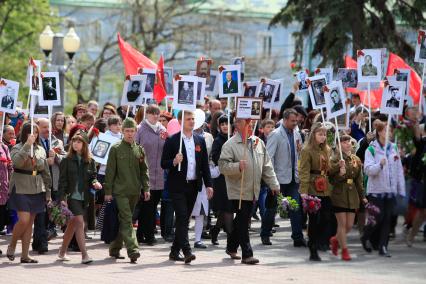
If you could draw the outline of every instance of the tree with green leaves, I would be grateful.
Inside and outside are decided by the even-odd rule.
[[[32,55],[36,59],[45,57],[40,51],[38,36],[44,30],[45,25],[54,23],[56,19],[52,14],[48,0],[0,0],[0,77],[20,82],[20,99],[25,102],[29,93],[23,88],[25,85],[26,71],[29,59]]]
[[[425,14],[426,10],[426,0],[288,0],[286,5],[271,19],[270,26],[281,24],[286,26],[294,22],[301,23],[300,32],[293,34],[296,38],[295,60],[299,65],[302,61],[303,38],[314,37],[314,43],[311,56],[321,56],[322,60],[319,66],[325,66],[330,63],[339,68],[344,65],[343,57],[351,47],[354,57],[358,49],[386,47],[390,51],[395,53],[412,62],[414,57],[414,41],[409,43],[404,35],[404,31],[414,31],[419,28],[426,26]]]

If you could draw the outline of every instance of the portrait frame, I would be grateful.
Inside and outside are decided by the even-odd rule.
[[[195,111],[196,107],[196,100],[199,78],[198,76],[193,76],[186,75],[180,76],[178,80],[174,80],[173,85],[174,89],[173,104],[173,109],[183,110],[190,111]],[[187,91],[184,90],[184,83],[187,82],[189,86]],[[185,91],[190,97],[189,99],[183,98]]]
[[[157,70],[155,69],[142,68],[140,71],[143,71],[138,75],[146,75],[147,79],[146,77],[145,89],[142,95],[143,95],[143,98],[150,99],[154,98],[153,97],[153,94],[156,77],[156,74]]]
[[[426,30],[419,29],[417,34],[416,43],[415,53],[414,62],[423,63],[425,64],[426,62]]]
[[[206,83],[209,82],[210,82],[210,78],[211,68],[213,61],[210,59],[198,59],[196,63],[196,68],[195,75],[202,78],[206,78]],[[201,70],[201,65],[204,63],[208,64],[207,65],[207,69],[205,74],[204,75],[204,71]]]
[[[406,82],[405,97],[406,98],[408,99],[410,96],[409,97],[410,87],[410,82],[411,70],[409,69],[397,68],[394,72],[395,80],[398,81],[402,82]]]
[[[147,76],[145,75],[131,75],[124,83],[121,101],[121,106],[126,105],[131,106],[135,106],[142,105],[143,103],[144,96],[143,94],[146,86]],[[131,90],[133,83],[134,82],[139,82],[139,85],[138,90],[139,94],[134,101],[129,102],[128,97],[129,95],[133,95],[134,90]]]
[[[164,67],[164,77],[165,83],[164,81],[164,86],[166,90],[166,94],[169,95],[173,95],[173,85],[174,69],[171,67]],[[168,75],[168,79],[166,79],[166,74]]]
[[[299,86],[298,90],[301,91],[307,90],[309,86],[308,83],[307,78],[308,80],[309,75],[305,70],[301,70],[297,72],[296,71],[295,76],[298,83],[299,81]]]
[[[13,114],[16,112],[18,105],[19,88],[20,84],[19,82],[1,78],[0,81],[6,85],[0,85],[0,111],[4,113],[8,113]],[[7,105],[11,104],[12,104],[11,107]],[[12,98],[7,98],[10,97]]]
[[[31,98],[29,99],[34,100],[32,104],[30,101],[30,116],[32,116],[34,118],[48,118],[50,117],[49,110],[49,106],[46,106],[40,105],[40,96],[34,95],[33,95],[29,97]]]
[[[37,67],[32,66],[31,61],[28,67],[28,85],[30,89],[30,94],[33,95],[39,96],[40,94],[42,97],[43,93],[42,82],[42,78],[41,74],[42,64],[41,60],[32,60],[36,66]],[[38,83],[38,89],[35,89],[35,85],[32,82],[36,80]],[[34,75],[34,68],[36,68],[38,74]]]
[[[364,49],[361,51],[357,51],[360,53],[357,57],[357,74],[358,82],[362,83],[367,82],[380,82],[382,78],[382,49]],[[371,61],[371,68],[367,65],[369,64],[365,61]]]
[[[198,83],[197,96],[197,102],[204,102],[204,99],[206,95],[206,78],[200,77],[196,75],[196,71],[190,71],[189,74],[191,76],[196,76],[200,79]]]
[[[241,82],[244,82],[245,70],[245,57],[243,56],[239,56],[241,57],[236,57],[232,58],[232,64],[234,65],[238,65],[240,66]]]
[[[309,77],[309,84],[308,90],[313,109],[322,109],[326,107],[325,97],[325,93],[323,89],[323,87],[327,85],[327,80],[325,75],[316,75],[318,76]],[[317,96],[322,96],[321,95],[322,94],[323,99],[320,101],[318,100],[322,98],[320,98]],[[320,94],[316,93],[320,90]],[[319,90],[318,90],[317,86],[319,86]]]
[[[260,91],[258,97],[262,98],[263,102],[263,108],[265,109],[269,109],[273,108],[275,100],[276,94],[277,94],[280,83],[279,81],[265,78],[261,80]],[[269,90],[266,89],[269,84],[270,87]],[[266,97],[266,91],[268,91],[268,95]]]
[[[358,82],[358,76],[357,69],[355,68],[338,68],[338,70],[336,76],[336,81],[342,81],[342,84],[344,88],[357,88]]]
[[[350,128],[350,102],[349,105],[347,100],[346,102],[346,112],[336,117],[338,125],[339,130],[349,130]],[[327,116],[327,121],[331,122],[331,123],[335,124],[335,120],[328,117]],[[368,114],[368,109],[367,112]]]
[[[394,79],[389,79],[387,84],[383,92],[380,110],[381,113],[385,113],[389,115],[402,115],[403,111],[405,92],[406,83],[403,81],[397,81]]]
[[[315,75],[317,76],[324,75],[326,80],[326,83],[329,84],[333,81],[333,68],[329,67],[327,68],[318,68],[319,72],[316,74]]]
[[[246,97],[255,97],[255,98],[259,97],[261,82],[257,81],[249,81],[243,83],[243,91],[244,89],[243,96]]]
[[[59,72],[42,72],[42,87],[43,91],[39,97],[40,97],[39,104],[42,106],[61,106],[61,96],[60,89]],[[55,92],[55,96],[51,99],[47,96],[53,91],[49,90],[49,86],[47,84],[51,81],[53,90]]]
[[[342,81],[334,81],[330,84],[326,85],[325,92],[325,98],[326,106],[327,118],[330,119],[337,117],[347,112],[346,95],[345,91],[343,87]],[[339,102],[336,102],[331,98],[334,97],[339,98]],[[336,95],[337,92],[337,97]]]
[[[206,95],[211,96],[216,96],[218,93],[218,84],[219,72],[216,70],[211,70],[210,73],[210,81],[208,84],[206,80]]]
[[[235,97],[240,95],[242,85],[241,84],[241,74],[240,70],[241,70],[239,65],[223,65],[219,67],[219,75],[218,79],[219,91],[219,98],[224,98]],[[229,90],[224,89],[224,85],[226,84],[226,80],[224,77],[230,72],[231,74],[231,84],[228,88]]]
[[[263,100],[262,98],[254,97],[237,97],[236,100],[236,118],[241,119],[261,120],[262,118],[262,110]]]
[[[89,148],[92,154],[94,160],[99,163],[105,165],[107,164],[108,158],[110,151],[111,147],[115,144],[121,141],[121,139],[117,137],[103,133],[100,133],[99,135],[92,140],[89,146]],[[102,144],[108,147],[103,151],[102,155],[101,155],[95,151],[97,146],[101,144]]]

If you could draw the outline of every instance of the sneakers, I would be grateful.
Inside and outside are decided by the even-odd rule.
[[[62,255],[58,254],[57,259],[58,261],[62,261],[64,262],[72,260],[65,254],[61,256]]]
[[[87,256],[83,258],[81,262],[83,264],[89,264],[93,262],[93,259],[88,256]]]

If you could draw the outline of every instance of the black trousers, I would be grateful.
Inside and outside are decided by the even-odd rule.
[[[173,207],[175,211],[176,221],[175,237],[171,249],[171,253],[177,253],[181,250],[185,255],[191,253],[191,248],[189,243],[188,232],[189,221],[198,193],[196,181],[190,181],[185,189],[179,189],[175,192],[170,192],[170,196],[172,200]]]
[[[3,231],[4,228],[7,224],[8,226],[9,213],[7,207],[7,205],[0,205],[0,232]]]
[[[315,213],[308,213],[309,218],[308,229],[309,245],[316,248],[320,245],[328,242],[330,231],[330,225],[332,214],[332,206],[330,197],[322,197],[318,196],[321,200],[321,207],[319,211]]]
[[[149,242],[154,239],[154,230],[156,226],[155,224],[156,218],[157,207],[160,201],[162,193],[162,190],[151,190],[150,192],[151,196],[149,201],[140,200],[139,205],[138,222],[137,235],[138,242],[142,242],[144,239]]]
[[[162,198],[161,201],[160,222],[161,232],[161,236],[164,237],[168,237],[173,235],[174,233],[173,229],[174,223],[174,212],[173,205],[171,199],[166,199]]]
[[[368,197],[368,201],[372,204],[376,206],[380,209],[380,213],[375,217],[376,223],[375,225],[369,224],[365,226],[363,238],[371,241],[372,237],[377,233],[378,241],[378,247],[380,248],[384,246],[387,247],[391,225],[393,211],[395,207],[396,203],[396,197],[389,198],[379,197],[374,197],[370,195]]]
[[[48,232],[47,230],[48,216],[46,211],[36,215],[34,222],[34,228],[33,237],[32,248],[37,251],[40,250],[48,249]]]
[[[233,221],[233,227],[231,232],[228,236],[227,241],[227,251],[231,253],[236,253],[239,246],[241,247],[242,253],[242,258],[247,258],[253,256],[253,251],[250,243],[249,234],[249,221],[252,215],[253,203],[252,201],[241,201],[241,209],[239,209],[239,200],[232,200],[233,207],[236,213],[235,217]]]

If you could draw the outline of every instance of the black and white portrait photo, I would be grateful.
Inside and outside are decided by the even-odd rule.
[[[382,78],[381,79],[382,73],[382,49],[364,49],[359,52],[357,59],[357,66],[358,82],[380,82]]]
[[[108,142],[99,140],[96,143],[92,152],[93,155],[100,158],[104,158],[106,155],[110,144]]]
[[[328,91],[324,92],[327,113],[327,117],[331,119],[343,114],[346,113],[346,105],[345,101],[346,99],[346,95],[341,81],[335,81],[327,85]]]
[[[165,67],[164,70],[164,83],[166,91],[166,94],[170,95],[173,94],[173,69],[169,67]]]
[[[260,105],[258,102],[253,102],[252,105],[251,111],[251,115],[256,116],[258,116],[260,113],[261,112]]]
[[[417,62],[426,63],[426,30],[419,30],[418,32],[416,44],[415,57],[414,61]]]
[[[264,83],[261,88],[260,92],[259,97],[262,97],[265,103],[271,103],[272,101],[273,96],[274,92],[275,86],[271,84]]]
[[[260,88],[260,82],[258,81],[248,81],[243,84],[244,94],[242,94],[246,97],[257,97],[259,96]]]
[[[4,113],[15,113],[16,108],[18,103],[17,100],[18,100],[19,88],[19,82],[9,80],[1,78],[0,81],[1,81],[0,88],[0,99],[1,103],[0,107],[0,111]]]
[[[325,98],[323,88],[326,84],[326,77],[323,75],[320,75],[312,77],[309,78],[310,82],[309,91],[311,102],[314,109],[320,109],[325,107]]]
[[[199,79],[197,86],[197,96],[196,100],[199,102],[204,102],[205,91],[206,79],[206,78],[199,77],[198,79]]]
[[[344,88],[356,88],[358,83],[357,69],[345,68],[339,68],[337,73],[337,77],[336,79],[337,81],[341,80]]]
[[[59,77],[59,73],[57,72],[42,72],[42,87],[43,91],[40,97],[39,105],[43,106],[60,106],[61,104],[60,94]]]
[[[388,80],[389,84],[385,88],[383,92],[380,110],[382,114],[383,113],[394,115],[398,115],[402,114],[405,94],[405,90],[406,84],[403,82],[392,80]]]
[[[153,92],[156,78],[156,70],[154,69],[149,69],[143,68],[142,70],[142,74],[140,75],[146,75],[147,78],[146,79],[145,88],[141,89],[143,90],[143,97],[150,98],[154,97],[153,96]]]
[[[258,97],[263,99],[263,108],[266,109],[270,109],[274,106],[275,102],[275,98],[277,94],[280,85],[280,81],[276,80],[266,79],[262,79],[263,81],[260,86],[260,89]]]
[[[308,89],[308,85],[307,81],[308,75],[305,71],[300,71],[296,73],[296,77],[298,82],[299,82],[299,90],[304,90]]]
[[[333,68],[319,68],[319,73],[317,73],[317,76],[321,75],[325,76],[326,82],[328,84],[332,82],[333,80]]]
[[[174,80],[173,85],[173,109],[182,110],[195,111],[196,107],[198,88],[198,83],[201,82],[200,79],[206,80],[197,76],[192,76],[186,75],[184,76],[180,76],[178,80]],[[202,96],[202,93],[199,95]]]
[[[36,95],[42,95],[43,90],[42,85],[42,74],[41,70],[42,64],[40,60],[32,60],[28,68],[27,74],[27,78],[29,81],[30,90],[31,94]]]
[[[125,82],[123,87],[123,91],[121,100],[121,104],[122,106],[126,106],[130,105],[133,106],[142,105],[142,101],[144,92],[143,91],[145,88],[147,77],[146,75],[131,75]]]

